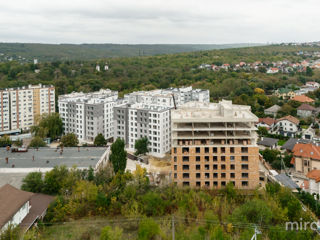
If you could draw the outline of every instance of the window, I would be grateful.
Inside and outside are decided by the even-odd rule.
[[[214,152],[212,153],[217,153],[217,147],[213,147],[212,151]]]
[[[189,178],[189,173],[183,173],[183,178]]]
[[[244,161],[248,161],[248,156],[241,156],[241,160]]]
[[[182,149],[182,153],[185,154],[185,153],[189,153],[189,148],[187,147],[183,147]]]
[[[205,165],[205,170],[209,170],[209,165],[207,165],[209,164]]]
[[[221,173],[221,178],[226,178],[226,173]]]
[[[177,154],[177,149],[176,148],[173,149],[175,154],[176,152]]]
[[[196,161],[199,162],[200,160],[200,156],[196,156]]]
[[[226,169],[226,165],[224,164],[222,164],[221,167],[222,170],[225,170]]]
[[[188,182],[183,182],[183,186],[189,186],[191,184]]]
[[[213,184],[214,186],[218,186],[218,182],[216,181],[214,181]]]
[[[221,186],[226,186],[226,182],[224,181],[222,181],[221,184]]]
[[[248,147],[242,147],[241,150],[242,153],[248,153]]]
[[[230,153],[234,153],[235,151],[234,147],[230,147]]]
[[[235,178],[235,173],[230,173],[230,178]]]
[[[225,153],[225,147],[221,147],[221,153]]]
[[[230,156],[230,161],[234,161],[235,160],[235,156]]]
[[[209,148],[207,147],[205,147],[205,153],[209,153]]]
[[[242,164],[241,167],[242,170],[248,170],[248,164]]]
[[[205,161],[208,162],[209,162],[209,156],[205,156]]]
[[[201,173],[196,173],[196,178],[201,178]]]
[[[242,181],[242,186],[248,186],[248,181]]]
[[[210,186],[210,182],[208,181],[206,181],[205,184],[206,187],[209,187]]]
[[[234,170],[235,169],[235,165],[233,164],[230,165],[230,170]]]
[[[216,178],[218,178],[218,173],[213,173],[213,177]]]
[[[200,170],[201,168],[201,166],[200,165],[196,165],[196,170]]]
[[[249,177],[248,173],[242,173],[242,178],[248,178]]]
[[[225,161],[226,157],[225,159],[225,156],[221,156],[221,161]]]
[[[189,156],[183,156],[183,162],[189,162]]]
[[[177,173],[174,173],[174,178],[177,178]]]
[[[209,173],[205,173],[205,178],[209,178],[210,174]]]
[[[174,156],[174,162],[177,162],[177,158],[178,157]]]
[[[177,165],[174,165],[174,170],[177,170]]]
[[[217,156],[213,156],[213,161],[217,161],[218,159],[218,157]]]
[[[196,149],[196,153],[200,153],[200,147],[197,147]]]
[[[196,187],[200,187],[201,186],[201,182],[196,181],[198,182],[196,182]]]
[[[213,167],[214,170],[217,170],[218,169],[218,165],[216,164],[214,164]]]
[[[183,165],[183,170],[189,170],[189,165]]]

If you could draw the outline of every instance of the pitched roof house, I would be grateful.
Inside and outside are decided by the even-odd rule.
[[[316,109],[312,106],[304,103],[305,104],[303,104],[299,107],[297,109],[297,115],[301,117],[305,117],[303,118],[307,117],[312,116],[312,115],[315,110]]]
[[[289,115],[278,119],[277,119],[274,127],[272,130],[274,133],[279,134],[284,136],[293,137],[295,136],[299,129],[299,120],[296,118],[290,115]]]
[[[271,115],[275,117],[277,113],[281,108],[281,107],[277,105],[275,105],[271,106],[271,107],[264,110],[264,113],[267,115]]]
[[[8,184],[6,184],[0,188],[0,231],[6,229],[10,225],[19,225],[26,230],[30,228],[37,220],[43,218],[45,214],[46,210],[51,202],[53,201],[54,197],[48,195],[42,194],[37,194],[20,190]]]
[[[258,127],[267,127],[265,128],[269,129],[274,125],[275,121],[275,119],[268,117],[264,118],[259,118],[259,122],[255,125]]]
[[[291,100],[303,103],[313,103],[314,101],[314,100],[304,95],[296,95],[296,96],[291,99]]]
[[[316,169],[320,170],[320,147],[310,143],[307,144],[299,143],[294,146],[293,151],[293,157],[291,161],[292,164],[294,164],[295,171],[305,174],[305,175],[312,170]]]

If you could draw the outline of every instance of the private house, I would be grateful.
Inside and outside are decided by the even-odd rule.
[[[266,73],[269,74],[274,74],[279,72],[279,69],[277,68],[269,68]]]
[[[317,82],[306,82],[306,84],[305,84],[307,87],[318,88],[320,87],[320,84]]]
[[[305,180],[302,187],[305,191],[310,193],[311,194],[315,193],[318,194],[320,193],[320,170],[316,169],[314,169],[307,173],[306,178],[307,176],[308,180]]]
[[[15,226],[20,225],[21,228],[27,230],[38,220],[43,218],[50,203],[53,201],[54,197],[47,195],[41,194],[37,194],[20,190],[8,184],[6,184],[0,188],[0,226],[0,232],[6,229],[10,224]]]
[[[294,167],[295,171],[304,175],[306,175],[312,170],[316,170],[314,169],[320,170],[320,147],[312,144],[310,143],[306,144],[300,143],[298,143],[294,146],[293,151],[293,157],[290,163],[294,165]]]
[[[265,137],[261,137],[260,141],[258,141],[258,143],[256,144],[258,144],[260,149],[264,150],[265,148],[276,149],[278,145],[278,141],[280,140],[277,139]]]
[[[271,106],[271,107],[264,110],[264,112],[266,115],[270,115],[275,117],[277,114],[277,113],[281,108],[281,107],[277,105],[275,105]]]
[[[272,128],[275,122],[275,119],[268,117],[266,118],[259,118],[259,122],[255,125],[258,127],[264,127],[268,129],[268,130]]]
[[[299,129],[299,120],[296,118],[290,115],[284,117],[283,118],[277,119],[275,125],[273,129],[273,132],[277,134],[290,137],[294,137],[295,136]]]
[[[307,104],[302,104],[301,106],[297,108],[297,115],[303,118],[306,118],[312,116],[315,110],[316,109],[312,106]]]
[[[291,99],[291,100],[303,103],[313,103],[314,101],[314,100],[304,95],[296,95],[296,96]]]
[[[311,126],[307,129],[305,129],[302,133],[302,139],[310,141],[313,140],[314,136],[315,138],[315,131]]]
[[[293,90],[286,88],[279,88],[281,89],[277,89],[275,92],[275,95],[279,98],[283,97],[281,98],[285,99],[290,99],[294,97],[295,97],[296,94],[295,93]]]

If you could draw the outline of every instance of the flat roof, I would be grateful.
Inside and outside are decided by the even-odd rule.
[[[94,167],[100,159],[107,148],[103,147],[80,147],[80,152],[78,152],[78,147],[72,148],[64,148],[62,156],[60,153],[60,149],[56,150],[55,148],[39,148],[38,151],[34,149],[29,149],[28,152],[14,153],[9,152],[4,148],[0,148],[0,169],[7,168],[12,169],[12,164],[15,164],[14,168],[51,168],[55,166],[62,165],[66,165],[67,167],[71,167],[75,166],[83,168]],[[5,158],[8,157],[9,159],[9,164],[6,164]],[[32,160],[34,155],[34,161]]]

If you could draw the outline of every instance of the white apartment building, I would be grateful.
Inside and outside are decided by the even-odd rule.
[[[101,132],[107,140],[113,138],[114,133],[113,126],[113,108],[115,105],[118,98],[118,92],[107,89],[101,89],[100,91],[89,93],[75,93],[59,96],[58,104],[59,108],[59,112],[63,122],[65,133],[75,133],[81,142],[93,142],[95,137]]]
[[[176,88],[160,89],[149,91],[139,91],[124,95],[124,100],[132,104],[134,103],[138,103],[151,104],[170,107],[174,107],[174,101],[177,107],[185,103],[192,101],[209,102],[210,98],[209,90],[197,89],[193,89],[192,86],[188,87]],[[174,100],[173,98],[174,95]]]
[[[114,131],[115,139],[120,138],[124,140],[129,151],[134,151],[135,141],[143,137],[148,137],[150,143],[149,147],[150,151],[149,154],[159,157],[163,157],[171,148],[171,117],[170,119],[171,111],[175,105],[178,106],[182,105],[187,102],[192,101],[209,102],[210,99],[209,90],[193,89],[191,85],[190,87],[161,89],[149,91],[139,91],[124,95],[124,100],[114,108]]]
[[[147,137],[150,143],[149,146],[149,154],[158,157],[164,157],[166,152],[170,151],[171,142],[170,107],[149,104],[137,103],[134,104],[124,103],[114,107],[115,138],[120,138],[124,140],[129,151],[135,151],[135,144],[136,140]]]
[[[0,132],[8,132],[16,130],[28,130],[31,126],[35,124],[40,115],[46,113],[51,114],[49,113],[55,112],[55,88],[52,86],[44,86],[40,84],[38,85],[31,85],[19,88],[12,88],[0,90],[0,97],[1,101],[0,110],[0,117],[1,125]]]

